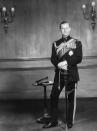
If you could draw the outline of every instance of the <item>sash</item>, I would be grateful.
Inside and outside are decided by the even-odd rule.
[[[70,39],[70,40],[66,42],[62,42],[58,47],[56,44],[56,42],[54,42],[54,46],[55,46],[56,53],[59,59],[69,51],[69,50],[77,48],[76,47],[76,43],[75,45],[76,40],[74,39]]]

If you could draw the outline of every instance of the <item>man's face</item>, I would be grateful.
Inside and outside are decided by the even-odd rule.
[[[70,29],[69,23],[65,23],[61,25],[61,32],[63,37],[66,37],[70,35],[71,27]]]

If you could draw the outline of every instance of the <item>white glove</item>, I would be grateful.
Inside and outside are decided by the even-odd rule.
[[[60,69],[67,70],[67,66],[68,66],[66,59],[65,61],[58,63],[58,68]]]

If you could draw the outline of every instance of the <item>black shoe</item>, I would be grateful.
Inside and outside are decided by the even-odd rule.
[[[49,128],[53,127],[58,126],[58,122],[57,121],[55,122],[49,122],[49,123],[44,125],[43,128]]]
[[[71,128],[72,128],[73,124],[72,123],[68,123],[67,125],[68,129]]]

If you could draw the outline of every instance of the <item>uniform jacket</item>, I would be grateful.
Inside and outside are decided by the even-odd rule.
[[[55,72],[58,72],[59,70],[57,64],[58,66],[58,63],[63,61],[66,60],[68,64],[68,72],[69,76],[68,76],[70,81],[75,81],[76,83],[79,79],[79,76],[77,64],[79,64],[82,60],[82,55],[83,57],[82,50],[82,46],[81,41],[80,41],[76,39],[75,45],[76,43],[76,47],[75,49],[71,49],[73,53],[73,55],[70,55],[69,52],[71,51],[66,52],[66,54],[60,59],[58,58],[54,44],[53,42],[52,47],[51,61],[52,63],[55,67]],[[62,42],[66,42],[70,40],[71,39],[73,38],[70,36],[66,37],[68,38],[63,38],[63,37],[60,39],[56,41],[54,42],[56,42],[56,46],[59,46]]]

